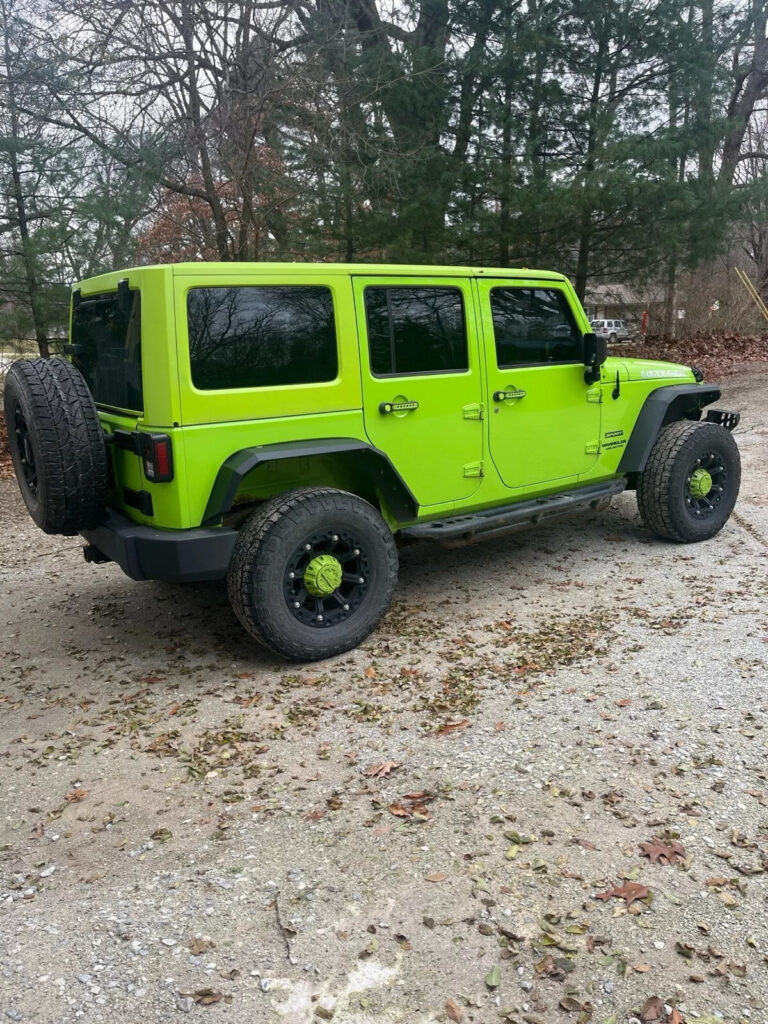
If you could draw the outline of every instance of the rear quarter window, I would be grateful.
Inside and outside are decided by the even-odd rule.
[[[188,331],[192,382],[199,390],[211,390],[274,387],[327,382],[336,378],[338,373],[338,354],[333,299],[329,287],[310,285],[251,285],[191,289],[187,296]]]
[[[123,411],[143,412],[141,332],[141,298],[139,290],[130,290],[127,302],[120,302],[117,292],[76,298],[73,305],[71,339],[67,351],[71,353],[73,363],[83,375],[97,404]]]

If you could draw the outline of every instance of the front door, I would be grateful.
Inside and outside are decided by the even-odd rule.
[[[599,388],[590,388],[584,381],[582,332],[577,323],[564,290],[555,282],[510,282],[482,279],[478,281],[488,384],[490,455],[504,483],[511,488],[553,485],[560,487],[570,485],[592,468],[598,457],[600,433]]]
[[[372,443],[386,453],[422,507],[464,500],[480,486],[482,471],[481,383],[477,332],[471,284],[466,278],[417,277],[354,277],[354,294],[360,338],[363,405],[366,431]]]

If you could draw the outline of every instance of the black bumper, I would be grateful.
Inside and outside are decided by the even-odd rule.
[[[80,531],[82,537],[106,557],[119,565],[128,576],[136,580],[201,581],[223,578],[227,573],[237,535],[236,531],[225,527],[199,528],[184,530],[160,530],[149,526],[137,524],[117,512],[109,512],[106,521],[93,529]]]

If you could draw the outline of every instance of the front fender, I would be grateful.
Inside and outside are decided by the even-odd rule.
[[[661,428],[669,423],[684,419],[699,420],[703,408],[718,399],[721,394],[719,387],[703,384],[683,384],[662,386],[650,393],[644,403],[618,466],[618,472],[625,474],[640,472],[644,469],[651,450]]]

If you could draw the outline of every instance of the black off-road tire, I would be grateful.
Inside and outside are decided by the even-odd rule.
[[[227,579],[230,604],[247,632],[266,647],[291,660],[311,661],[337,655],[358,645],[372,632],[387,611],[397,579],[398,565],[397,549],[390,528],[372,505],[355,495],[333,488],[309,487],[290,491],[271,499],[253,513],[240,530]],[[359,573],[364,583],[342,582],[336,593],[346,592],[348,597],[303,598],[302,558],[309,559],[325,552],[336,552],[350,570]]]
[[[14,361],[5,379],[4,408],[9,446],[19,487],[31,517],[45,533],[75,535],[79,530],[96,526],[105,509],[108,483],[108,465],[104,436],[89,389],[79,371],[64,359],[37,359]]]
[[[718,533],[727,521],[734,507],[739,491],[741,472],[739,450],[730,432],[718,423],[685,421],[669,424],[660,431],[637,485],[638,508],[645,525],[660,537],[686,543],[709,539]],[[718,467],[715,476],[719,490],[710,492],[707,499],[692,498],[690,480],[700,463]]]

